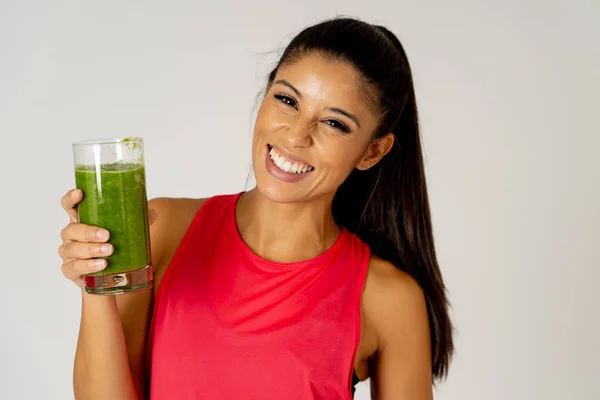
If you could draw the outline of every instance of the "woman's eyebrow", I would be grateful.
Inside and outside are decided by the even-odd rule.
[[[344,116],[354,121],[359,128],[360,128],[360,124],[358,118],[349,112],[346,111],[342,109],[336,108],[328,107],[324,109]]]
[[[302,95],[299,90],[295,88],[292,84],[285,80],[281,79],[275,82],[275,84],[280,84],[285,86],[289,88],[301,99],[302,99]]]

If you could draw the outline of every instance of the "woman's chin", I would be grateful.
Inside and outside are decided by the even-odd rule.
[[[284,187],[282,183],[276,181],[268,182],[257,182],[257,189],[260,194],[269,200],[276,203],[291,203],[296,202],[302,199],[302,195],[292,188],[288,187]]]

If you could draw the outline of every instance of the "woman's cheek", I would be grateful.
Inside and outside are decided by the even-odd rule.
[[[326,144],[326,150],[328,163],[341,171],[352,170],[359,156],[355,145],[354,145],[348,141],[338,140],[330,140],[331,142]]]

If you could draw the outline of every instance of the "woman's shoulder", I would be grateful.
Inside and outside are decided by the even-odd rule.
[[[175,198],[162,197],[153,199],[148,202],[148,207],[151,213],[155,213],[156,221],[150,226],[151,246],[155,285],[157,288],[166,269],[185,235],[195,216],[201,208],[210,198]]]
[[[422,296],[422,291],[418,283],[411,275],[392,263],[373,254],[370,256],[368,276],[367,278],[375,294],[387,298],[391,295],[397,296],[400,292],[402,296],[417,297]]]
[[[161,279],[199,211],[210,202],[212,208],[204,214],[218,213],[229,206],[241,194],[223,194],[205,198],[181,198],[161,197],[150,200],[148,206],[151,211],[156,214],[156,220],[150,227],[151,242],[154,276],[154,285],[156,289]]]
[[[215,195],[215,196],[204,198],[183,198],[161,197],[151,199],[148,203],[148,208],[152,212],[156,213],[156,222],[152,225],[151,230],[155,236],[164,237],[172,237],[176,240],[179,235],[185,234],[188,228],[199,211],[207,202],[220,203],[224,204],[229,200],[234,200],[237,195]]]
[[[158,213],[159,219],[164,213],[169,217],[184,218],[191,213],[196,213],[199,209],[209,198],[183,198],[161,197],[151,199],[148,203],[149,209],[154,210]]]
[[[165,214],[168,218],[172,218],[171,223],[177,224],[183,222],[191,222],[191,220],[203,205],[208,201],[225,201],[234,199],[240,194],[224,194],[203,198],[187,198],[157,197],[148,201],[149,209],[154,209],[160,214]],[[167,219],[163,218],[163,222]]]
[[[155,213],[156,221],[151,228],[151,234],[155,236],[167,238],[186,231],[195,216],[199,210],[210,198],[172,198],[162,197],[153,199],[148,202],[148,207],[151,212]]]
[[[422,289],[415,279],[409,274],[388,261],[372,255],[369,264],[369,268],[362,299],[363,309],[377,335],[378,343],[380,348],[391,341],[401,341],[404,336],[408,334],[413,326],[426,324],[428,318],[424,294]]]

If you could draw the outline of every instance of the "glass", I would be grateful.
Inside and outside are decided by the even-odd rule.
[[[110,232],[109,242],[114,248],[114,253],[107,257],[107,266],[104,270],[84,276],[85,292],[93,294],[120,294],[152,287],[153,278],[151,260],[143,143],[142,138],[123,138],[85,141],[73,143],[76,187],[83,191],[83,199],[78,205],[79,221],[85,224],[102,227]]]

